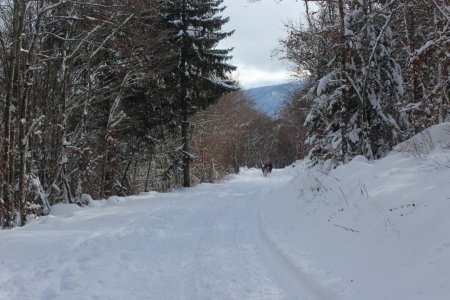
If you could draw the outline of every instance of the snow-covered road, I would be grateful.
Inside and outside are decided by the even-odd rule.
[[[116,203],[110,200],[95,208],[75,209],[62,206],[53,210],[55,216],[47,216],[21,229],[0,232],[0,299],[161,299],[329,299],[302,279],[300,270],[296,270],[274,246],[261,229],[261,218],[259,209],[265,201],[275,201],[276,190],[283,188],[293,174],[276,170],[267,178],[254,169],[242,171],[240,175],[223,184],[204,184],[188,190],[181,190],[166,194],[151,193],[143,196],[121,199]]]
[[[82,208],[75,205],[57,205],[52,207],[51,214],[18,229],[0,231],[0,300],[114,300],[154,299],[159,300],[295,300],[448,300],[450,292],[450,123],[444,123],[400,145],[385,158],[372,162],[359,155],[348,163],[335,169],[326,164],[310,169],[307,161],[298,162],[282,170],[274,170],[270,176],[264,177],[259,169],[243,169],[240,174],[221,184],[203,184],[193,188],[177,190],[167,194],[151,193],[145,195],[96,201],[92,207]]]

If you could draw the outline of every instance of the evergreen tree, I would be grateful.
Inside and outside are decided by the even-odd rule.
[[[354,3],[348,7],[345,23],[349,25],[345,30],[347,54],[348,56],[344,79],[348,85],[353,99],[346,104],[346,133],[347,150],[346,154],[349,159],[360,153],[369,158],[378,158],[383,156],[399,141],[401,130],[397,123],[398,117],[398,111],[395,106],[400,100],[403,95],[403,82],[401,69],[392,52],[393,36],[390,25],[392,20],[392,12],[385,6],[381,5],[383,1],[363,1]]]
[[[229,49],[216,49],[217,44],[223,39],[229,36],[234,32],[222,32],[222,26],[230,20],[220,15],[224,10],[223,0],[162,0],[162,17],[166,26],[174,32],[171,41],[172,49],[176,49],[176,67],[169,72],[165,79],[167,88],[175,91],[176,110],[181,120],[181,124],[183,173],[184,177],[183,184],[187,188],[190,184],[189,165],[193,158],[189,151],[190,117],[201,108],[205,108],[216,101],[221,95],[236,89],[233,82],[229,79],[229,73],[236,68],[226,62],[231,58]]]
[[[386,154],[402,137],[402,131],[398,123],[399,115],[397,106],[403,95],[403,84],[401,68],[396,59],[393,52],[394,35],[391,29],[391,24],[393,15],[388,5],[384,5],[383,1],[339,1],[334,2],[319,1],[319,11],[308,16],[309,29],[292,31],[293,36],[284,43],[287,53],[286,58],[306,66],[307,58],[312,55],[315,59],[312,65],[317,66],[320,71],[308,70],[312,75],[313,86],[304,99],[311,102],[311,111],[306,121],[308,132],[307,142],[312,146],[310,156],[315,162],[332,158],[345,162],[360,154],[370,158],[378,158]],[[326,45],[333,51],[325,53],[329,61],[325,66],[315,50],[318,44],[320,48]],[[308,43],[312,32],[321,36],[320,43]]]

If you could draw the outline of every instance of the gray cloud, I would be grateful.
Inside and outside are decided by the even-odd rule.
[[[230,17],[230,21],[224,28],[224,30],[236,30],[234,35],[224,40],[219,46],[223,48],[234,47],[232,63],[238,66],[239,69],[237,73],[244,87],[252,87],[260,85],[271,84],[284,81],[280,76],[281,72],[287,74],[287,66],[271,56],[273,49],[278,46],[278,40],[285,37],[284,24],[289,20],[297,20],[303,15],[304,7],[302,3],[294,0],[284,0],[280,2],[276,0],[263,0],[254,3],[250,3],[245,0],[225,0],[224,3],[227,7],[223,14]],[[273,73],[273,81],[270,80],[270,73]],[[261,76],[260,81],[258,78],[259,74]],[[248,79],[252,79],[250,83]]]

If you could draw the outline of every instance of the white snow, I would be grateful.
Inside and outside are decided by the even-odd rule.
[[[0,231],[0,299],[252,299],[401,300],[445,300],[450,293],[450,123],[445,123],[430,129],[427,133],[415,137],[416,141],[402,144],[383,160],[369,161],[360,155],[346,165],[331,169],[328,174],[320,169],[306,169],[306,162],[300,162],[264,177],[259,169],[242,169],[241,173],[220,184],[203,184],[194,188],[177,190],[166,194],[150,193],[124,198],[118,197],[92,202],[90,208],[61,204],[52,207],[50,215],[38,219],[22,228]],[[415,147],[423,142],[425,148]]]
[[[78,211],[82,210],[83,209],[79,206],[75,204],[71,204],[60,203],[53,205],[50,210],[50,215],[53,216],[72,216]]]
[[[317,88],[317,96],[320,96],[327,88],[327,87],[333,79],[334,73],[329,73],[331,74],[328,74],[319,80],[319,82]]]

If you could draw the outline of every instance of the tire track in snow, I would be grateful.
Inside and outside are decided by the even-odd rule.
[[[210,235],[204,246],[204,251],[205,255],[202,264],[202,274],[210,274],[202,279],[213,289],[205,292],[200,299],[211,299],[211,295],[207,296],[207,294],[213,292],[215,299],[253,299],[257,300],[265,299],[269,300],[280,299],[286,299],[281,294],[278,283],[272,280],[271,274],[267,269],[264,263],[260,258],[256,249],[259,245],[254,243],[254,231],[248,222],[248,215],[253,209],[249,210],[248,201],[248,195],[244,194],[231,200],[226,199],[227,205],[213,208],[217,213],[211,226],[211,230]]]
[[[264,200],[266,193],[284,184],[290,178],[270,177],[271,185],[266,181],[248,180],[243,190],[235,191],[233,186],[224,186],[221,192],[230,195],[234,192],[241,192],[241,196],[237,197],[231,201],[229,205],[214,208],[218,213],[213,224],[211,236],[207,241],[206,250],[210,256],[215,256],[213,247],[222,244],[235,248],[233,264],[241,267],[240,271],[247,280],[248,289],[244,291],[245,295],[230,297],[228,299],[267,299],[306,300],[333,299],[332,295],[323,289],[303,272],[295,266],[294,262],[284,255],[266,235],[262,228],[259,212],[259,207]],[[237,290],[230,285],[229,278],[223,276],[231,271],[219,265],[215,266],[222,270],[211,273],[211,277],[217,277],[218,282],[223,282],[226,290]],[[205,272],[211,271],[214,264],[208,266],[206,262]],[[234,225],[227,229],[217,230],[225,225]],[[216,299],[227,299],[222,295]],[[259,285],[260,291],[255,287]],[[225,243],[220,239],[226,239]],[[220,261],[220,257],[215,258]]]
[[[262,245],[261,250],[263,256],[267,257],[268,266],[272,271],[282,285],[289,291],[292,296],[293,297],[288,299],[302,299],[327,300],[340,299],[333,293],[325,289],[309,275],[305,272],[287,255],[279,247],[270,237],[268,233],[264,229],[262,223],[263,222],[260,210],[262,205],[271,200],[265,193],[260,193],[261,200],[255,216],[258,237]]]
[[[335,299],[335,295],[322,288],[319,284],[312,279],[304,272],[286,255],[282,251],[263,229],[261,223],[261,218],[258,214],[258,229],[260,238],[265,247],[262,248],[263,255],[268,257],[268,265],[279,279],[287,289],[291,291],[291,295],[297,295],[302,294],[305,296],[295,296],[291,299],[303,299],[326,300],[330,300]],[[286,271],[281,273],[280,269]]]

